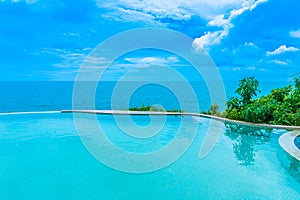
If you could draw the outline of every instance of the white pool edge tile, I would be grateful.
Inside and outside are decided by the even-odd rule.
[[[295,138],[300,135],[300,131],[293,131],[284,134],[280,136],[279,141],[280,146],[288,153],[295,158],[300,161],[300,149],[297,148],[295,144]]]

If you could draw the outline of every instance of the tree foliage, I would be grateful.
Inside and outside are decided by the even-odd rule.
[[[256,99],[252,99],[257,95],[259,83],[254,77],[246,78],[240,81],[239,88],[235,91],[240,97],[234,97],[230,99],[227,103],[226,117],[231,119],[240,120],[256,123],[268,123],[272,124],[293,125],[300,126],[300,73],[293,75],[293,79],[294,85],[289,85],[285,87],[281,88],[273,89],[270,94],[261,97]]]
[[[159,107],[147,105],[146,107],[143,103],[141,107],[134,106],[136,107],[133,107],[127,109],[130,111],[144,111],[159,112],[176,112],[174,113],[178,112],[182,113],[185,111],[176,108],[174,109],[164,110],[164,109]]]
[[[216,116],[225,117],[224,114],[226,114],[221,112],[217,103],[213,103],[208,110],[208,111],[203,110],[202,109],[201,114],[212,115]]]
[[[242,79],[239,83],[239,87],[236,91],[237,94],[240,95],[241,99],[241,103],[244,105],[249,104],[252,98],[258,95],[256,94],[261,91],[259,90],[258,89],[259,85],[259,81],[254,78],[255,77],[249,77]]]
[[[292,75],[294,84],[296,85],[294,86],[298,89],[300,89],[300,72],[296,73],[295,73]]]

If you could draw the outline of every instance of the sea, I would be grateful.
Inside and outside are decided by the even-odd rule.
[[[173,84],[176,90],[157,84],[149,83],[136,88],[131,93],[120,95],[120,92],[115,94],[117,84],[123,85],[123,91],[130,87],[130,83],[125,83],[104,81],[97,84],[97,89],[93,92],[82,92],[82,97],[83,101],[79,109],[118,109],[125,110],[131,107],[139,107],[143,105],[159,105],[156,106],[167,110],[174,109],[181,109],[185,111],[199,112],[203,110],[207,110],[214,101],[220,99],[224,99],[228,100],[231,96],[236,96],[235,91],[238,86],[238,82],[209,83],[201,82],[190,82],[191,87],[197,98],[198,110],[193,110],[193,105],[195,105],[195,99],[190,98],[190,96],[184,93],[176,94],[176,91],[185,91],[184,84],[179,82]],[[50,111],[56,111],[74,109],[74,82],[62,81],[2,81],[0,84],[0,113],[17,112]],[[259,96],[268,94],[272,89],[287,86],[291,82],[260,82],[260,88],[261,92]],[[207,85],[214,85],[214,88],[222,88],[221,85],[224,85],[224,97],[216,96],[213,101],[214,91],[209,92]],[[85,104],[84,99],[87,98],[94,99],[94,105]],[[221,110],[225,110],[225,105],[219,105]]]

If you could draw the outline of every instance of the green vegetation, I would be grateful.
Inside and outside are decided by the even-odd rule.
[[[281,88],[273,89],[270,94],[254,99],[260,91],[258,88],[260,83],[253,77],[248,77],[243,79],[239,82],[239,86],[236,91],[237,97],[231,97],[227,103],[227,110],[223,113],[219,113],[217,105],[214,103],[208,111],[209,112],[203,112],[201,113],[227,117],[227,118],[231,119],[245,121],[255,123],[262,123],[275,124],[296,126],[300,126],[300,73],[293,74],[293,85],[289,85],[285,87]]]
[[[202,114],[212,115],[216,116],[220,116],[224,117],[224,113],[221,113],[219,107],[216,103],[213,103],[210,107],[208,111],[207,112],[203,110],[201,113]]]
[[[253,165],[255,161],[257,151],[259,150],[259,145],[261,145],[265,143],[270,141],[272,133],[272,129],[267,129],[269,128],[262,129],[259,127],[242,125],[237,123],[225,122],[225,130],[224,134],[229,138],[233,141],[232,142],[233,146],[232,146],[234,154],[235,154],[239,164],[245,166],[249,165]]]
[[[224,117],[231,119],[255,123],[261,123],[285,125],[296,126],[300,126],[300,73],[293,74],[293,84],[282,88],[273,89],[270,94],[256,98],[261,91],[259,89],[259,81],[252,77],[245,78],[239,81],[239,86],[236,91],[237,96],[229,99],[226,104],[227,108],[225,112],[220,112],[218,105],[215,103],[211,105],[208,111],[202,111],[201,114],[206,114]],[[166,112],[183,112],[183,110],[174,109],[172,110],[166,110],[152,106],[146,106],[142,105],[141,107],[137,107],[129,108],[130,111],[143,111]]]
[[[134,106],[136,107],[129,108],[128,110],[133,111],[158,111],[160,110],[156,107],[148,105],[146,107],[143,103],[141,107]]]
[[[165,110],[161,108],[155,107],[157,106],[153,106],[147,105],[146,107],[143,103],[141,107],[134,106],[136,107],[129,108],[128,110],[133,111],[145,111],[160,112],[178,112],[182,113],[184,112],[183,110],[175,109]]]
[[[167,112],[172,112],[183,113],[184,111],[185,110],[172,109],[168,110],[165,111]]]

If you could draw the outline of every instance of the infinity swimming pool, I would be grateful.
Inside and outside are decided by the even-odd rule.
[[[44,113],[32,114],[22,114],[0,115],[0,199],[121,199],[261,199],[300,199],[300,162],[290,156],[282,150],[278,143],[278,137],[287,131],[281,130],[273,130],[228,123],[224,124],[223,134],[210,154],[203,159],[199,159],[199,150],[205,138],[211,119],[188,117],[168,116],[161,132],[154,137],[138,141],[123,133],[115,124],[113,116],[109,115],[98,115],[97,118],[108,132],[107,136],[113,144],[127,151],[145,153],[161,149],[175,138],[176,130],[181,120],[185,120],[187,125],[197,124],[198,128],[196,136],[191,146],[177,161],[162,169],[148,173],[134,174],[121,172],[110,168],[95,159],[87,150],[81,141],[75,126],[72,114],[52,113]],[[134,116],[133,119],[139,126],[143,126],[149,122],[149,116]],[[82,118],[88,121],[92,120],[88,114],[82,114]],[[185,131],[189,131],[187,126]]]

